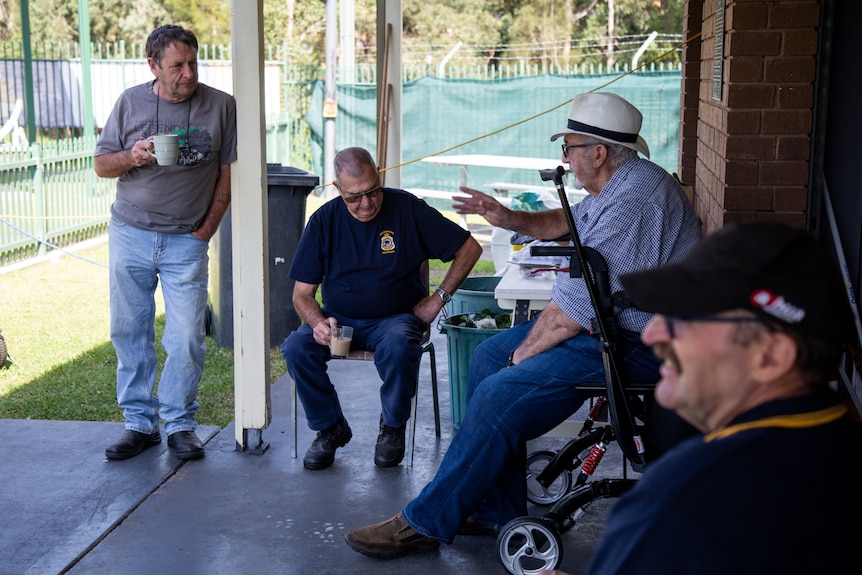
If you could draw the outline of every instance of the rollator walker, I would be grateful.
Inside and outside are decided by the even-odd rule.
[[[579,391],[591,399],[591,407],[579,434],[557,452],[541,451],[530,454],[527,459],[528,500],[536,505],[552,505],[541,517],[516,517],[502,528],[497,539],[498,556],[505,568],[513,575],[529,575],[559,567],[563,557],[561,534],[572,528],[591,503],[602,498],[619,497],[635,484],[636,479],[628,477],[628,465],[636,472],[642,472],[647,463],[695,431],[675,415],[657,405],[653,398],[654,384],[624,383],[621,377],[618,340],[619,330],[615,310],[631,307],[622,293],[612,294],[607,263],[597,250],[581,245],[563,184],[564,168],[540,171],[543,180],[553,180],[562,203],[573,246],[533,246],[530,255],[571,257],[570,275],[584,279],[596,313],[590,329],[602,353],[605,381],[578,386]],[[589,481],[612,441],[617,441],[624,458],[622,477]],[[596,425],[605,408],[608,414],[608,423]]]

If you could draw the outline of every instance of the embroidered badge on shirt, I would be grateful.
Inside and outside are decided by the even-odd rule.
[[[380,245],[382,254],[386,254],[392,253],[395,251],[395,247],[394,232],[387,230],[380,233],[381,242]]]

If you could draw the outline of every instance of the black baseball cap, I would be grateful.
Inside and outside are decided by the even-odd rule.
[[[704,238],[678,263],[624,275],[620,279],[627,294],[635,306],[648,312],[683,318],[692,318],[737,309],[746,309],[803,336],[842,346],[853,339],[854,324],[848,298],[847,286],[830,256],[820,243],[805,231],[781,223],[732,223]]]

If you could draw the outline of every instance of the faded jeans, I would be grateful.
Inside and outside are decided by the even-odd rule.
[[[197,392],[203,369],[205,353],[205,332],[204,321],[207,299],[208,275],[208,243],[188,234],[168,234],[138,229],[113,218],[109,227],[110,333],[117,357],[117,401],[125,416],[125,429],[146,433],[156,430],[161,416],[168,435],[181,431],[190,431],[196,428],[195,414],[199,411]],[[158,386],[158,396],[154,395],[157,367],[154,324],[156,309],[154,294],[160,280],[165,304],[166,322],[162,342],[167,355]]]
[[[512,367],[505,367],[510,351],[518,346],[534,323],[530,321],[513,327],[481,343],[475,351],[470,364],[467,412],[434,478],[413,501],[403,509],[403,515],[410,526],[424,535],[450,544],[464,519],[471,516],[480,522],[498,529],[514,518],[527,515],[525,456],[527,440],[541,436],[566,419],[580,407],[584,399],[577,390],[578,383],[604,382],[603,365],[597,339],[587,333],[582,333]],[[625,381],[648,383],[657,382],[659,362],[634,332],[623,331],[621,341],[622,375]]]

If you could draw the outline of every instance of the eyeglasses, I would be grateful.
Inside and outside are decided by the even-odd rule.
[[[356,193],[355,194],[343,193],[342,197],[346,203],[350,204],[354,204],[360,202],[364,196],[370,199],[374,199],[382,192],[382,188],[379,184],[378,186],[364,192]]]
[[[770,327],[758,317],[746,316],[700,316],[688,318],[684,318],[673,316],[664,316],[666,327],[671,340],[675,338],[677,329],[676,324],[684,322],[689,323],[699,322],[708,323],[729,323],[734,324],[750,322],[758,322]]]
[[[593,147],[593,146],[602,145],[597,143],[590,143],[586,144],[573,144],[575,145],[563,144],[561,146],[563,155],[567,157],[569,156],[569,150],[571,149]]]

